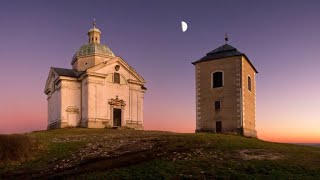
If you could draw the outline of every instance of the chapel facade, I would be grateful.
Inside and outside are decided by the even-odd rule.
[[[202,58],[192,63],[195,67],[196,87],[196,132],[234,133],[249,137],[257,137],[257,133],[255,129],[256,113],[256,75],[257,71],[246,55],[238,51],[238,50],[227,43],[228,40],[226,36],[226,44],[208,53]]]
[[[71,62],[72,68],[68,69],[62,68],[51,67],[46,83],[44,92],[47,96],[48,108],[48,129],[56,128],[75,127],[97,128],[120,127],[126,127],[141,130],[143,129],[143,109],[144,93],[146,92],[145,81],[127,62],[120,57],[115,55],[108,46],[100,43],[101,37],[101,32],[94,23],[92,28],[88,31],[88,43],[81,46],[79,50],[74,55]]]

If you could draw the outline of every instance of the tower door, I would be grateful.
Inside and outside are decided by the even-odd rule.
[[[121,126],[121,109],[113,109],[113,126]]]
[[[217,121],[216,124],[216,131],[217,133],[221,133],[222,131],[222,122],[221,121]]]

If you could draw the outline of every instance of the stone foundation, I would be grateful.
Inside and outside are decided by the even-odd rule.
[[[196,128],[195,133],[203,132],[207,132],[214,133],[216,132],[215,129],[197,129]]]
[[[255,138],[257,138],[257,131],[255,130],[248,129],[244,128],[243,131],[243,136]]]
[[[109,120],[105,121],[94,121],[90,120],[92,121],[81,121],[79,125],[79,127],[84,128],[114,128],[110,125]],[[138,122],[134,121],[134,122],[129,121],[131,122],[126,122],[126,126],[122,126],[118,128],[126,128],[138,130],[143,130],[144,128],[142,124]],[[67,122],[57,122],[50,124],[47,128],[48,130],[51,129],[65,128],[69,127]]]
[[[80,123],[80,127],[87,128],[102,128],[111,127],[109,121],[110,120],[103,120],[105,121],[98,120],[94,120],[90,119],[88,120],[82,120]]]
[[[144,129],[143,125],[138,122],[126,122],[126,127],[137,130],[143,130]]]
[[[87,124],[87,128],[105,128],[108,124],[109,126],[109,122],[101,121],[88,121]]]
[[[241,135],[247,137],[257,138],[257,132],[254,130],[239,128],[232,130],[224,130],[220,133],[218,134],[226,134]],[[197,129],[196,128],[195,133],[206,132],[212,133],[216,133],[216,129]]]

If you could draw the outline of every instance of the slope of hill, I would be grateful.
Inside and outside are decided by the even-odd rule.
[[[320,148],[287,144],[265,142],[260,140],[231,135],[203,133],[193,134],[184,134],[167,132],[101,129],[58,129],[60,130],[42,131],[19,135],[19,140],[14,140],[13,135],[5,136],[0,136],[0,179],[49,178],[88,179],[199,179],[232,178],[289,178],[293,179],[310,178],[320,179]],[[18,146],[22,142],[23,146]]]

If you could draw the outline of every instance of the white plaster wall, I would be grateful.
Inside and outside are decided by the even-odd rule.
[[[127,71],[128,70],[118,62],[114,62],[94,71],[95,73],[102,74],[107,77],[105,77],[103,85],[97,86],[97,91],[92,92],[97,94],[96,96],[90,95],[88,96],[93,99],[98,97],[98,112],[96,117],[100,119],[107,119],[112,121],[112,110],[108,102],[113,98],[114,99],[117,95],[120,100],[125,100],[126,106],[122,110],[122,115],[123,115],[121,124],[125,127],[126,121],[139,121],[143,122],[143,93],[141,89],[141,85],[134,84],[130,84],[130,88],[127,79],[135,80],[139,80]],[[120,73],[120,84],[113,83],[113,75],[115,72]],[[116,65],[120,65],[120,69],[118,71],[114,70]],[[92,101],[91,104],[93,107],[96,106]]]
[[[102,99],[103,109],[108,109],[106,110],[104,115],[108,117],[108,119],[112,120],[112,114],[113,112],[109,104],[109,102],[111,99],[115,99],[118,95],[118,99],[126,101],[125,102],[126,106],[123,107],[122,111],[122,115],[123,115],[121,124],[124,126],[126,124],[126,120],[128,120],[130,119],[129,108],[130,104],[129,103],[129,88],[128,84],[121,83],[121,80],[122,79],[122,81],[126,81],[122,78],[120,78],[120,84],[117,84],[112,82],[108,82],[106,77],[106,79],[105,84],[102,90],[103,90],[104,98]],[[109,74],[108,77],[111,76],[113,76],[113,72],[112,74]],[[121,77],[122,75],[119,71],[120,75]]]
[[[130,120],[134,121],[135,122],[139,121],[142,125],[143,121],[143,97],[144,95],[142,91],[141,90],[141,86],[132,84],[130,89],[131,97],[130,96],[131,102],[131,107],[130,111],[131,113]]]
[[[128,79],[139,80],[130,73],[129,72],[122,64],[117,61],[113,61],[109,63],[107,63],[107,65],[101,68],[96,70],[95,72],[97,73],[104,74],[108,74],[116,72],[120,73],[124,78],[124,79]],[[117,72],[115,69],[115,66],[118,65],[120,66],[120,68]],[[123,82],[122,80],[121,84],[127,82]]]
[[[82,80],[81,85],[82,83],[81,89],[82,87],[81,96],[82,104],[81,113],[82,111],[81,116],[82,114],[81,121],[84,122],[85,122],[88,117],[88,86],[87,82],[88,84],[88,79],[86,78]]]
[[[61,80],[61,100],[62,98],[61,107],[61,122],[68,122],[68,118],[71,118],[71,116],[67,114],[73,114],[76,112],[67,112],[67,109],[71,107],[77,108],[79,110],[77,118],[77,121],[80,121],[81,115],[81,83],[75,80],[76,81],[66,80]]]
[[[101,102],[100,102],[103,97],[101,92],[102,90],[101,86],[103,86],[103,80],[105,79],[94,77],[90,77],[90,75],[87,79],[87,88],[86,86],[87,92],[87,104],[84,104],[84,108],[87,109],[87,117],[86,119],[98,120],[100,118],[99,115],[100,113],[101,115]]]
[[[137,119],[138,113],[138,96],[136,91],[131,90],[131,104],[130,102],[131,106],[131,116],[130,120],[135,121],[137,121],[138,117]]]
[[[112,117],[111,113],[113,113],[109,104],[109,102],[112,98],[115,99],[118,95],[118,98],[125,101],[126,105],[123,109],[122,125],[125,125],[125,120],[129,120],[129,110],[128,112],[129,104],[129,88],[127,84],[123,83],[126,80],[122,77],[119,85],[112,82],[113,78],[113,74],[109,73],[105,78],[97,77],[90,76],[85,79],[89,83],[84,83],[82,95],[83,97],[83,119],[88,119],[96,121],[111,121]]]
[[[109,123],[102,123],[105,122],[109,122],[111,126],[113,123],[113,113],[112,108],[109,104],[109,101],[118,97],[119,100],[123,100],[126,105],[120,109],[122,109],[122,120],[121,125],[125,126],[127,121],[131,121],[135,122],[140,121],[139,124],[143,124],[143,96],[144,94],[140,86],[142,85],[130,83],[130,88],[127,80],[130,79],[139,82],[139,80],[122,65],[121,62],[114,60],[109,62],[106,62],[89,69],[78,84],[72,84],[72,82],[64,82],[64,87],[72,87],[65,90],[63,88],[63,96],[62,98],[64,102],[60,110],[64,111],[69,105],[76,106],[80,105],[79,108],[81,116],[81,120],[85,126],[87,121],[89,121],[92,127],[103,127]],[[114,83],[113,80],[113,76],[115,72],[120,73],[120,84]],[[67,122],[67,118],[66,113],[63,112],[63,121]],[[116,72],[115,68],[116,65],[120,65],[120,69]],[[74,88],[79,88],[79,91],[75,92]],[[72,104],[71,101],[75,101],[76,103]],[[69,96],[73,93],[72,97]],[[80,98],[80,102],[77,102]]]
[[[144,115],[143,112],[144,114],[143,107],[144,97],[144,93],[140,92],[138,94],[139,98],[138,107],[140,111],[139,110],[139,115],[137,120],[141,122],[142,125],[143,123],[143,119]]]
[[[48,125],[55,123],[60,121],[61,117],[61,93],[60,89],[59,89],[55,91],[50,95],[48,97]]]

